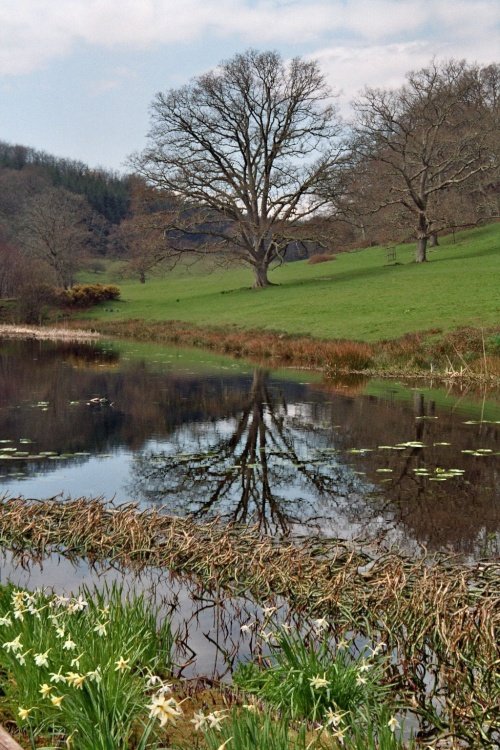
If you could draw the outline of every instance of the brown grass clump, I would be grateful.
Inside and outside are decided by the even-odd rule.
[[[19,555],[58,553],[70,557],[83,557],[92,562],[105,559],[116,565],[140,568],[151,565],[194,576],[209,589],[223,589],[234,595],[249,593],[262,603],[283,596],[295,610],[317,617],[328,617],[338,634],[350,631],[376,642],[382,641],[394,655],[394,681],[400,691],[410,694],[414,710],[436,726],[447,727],[452,734],[471,742],[473,747],[490,747],[500,703],[500,562],[494,561],[465,566],[451,558],[428,557],[409,559],[393,552],[377,555],[366,552],[358,546],[335,539],[277,541],[250,528],[215,522],[198,525],[193,520],[169,516],[157,509],[138,510],[134,505],[115,507],[97,500],[51,501],[36,502],[19,499],[4,499],[0,506],[0,542]]]
[[[157,323],[134,320],[122,322],[97,323],[99,330],[109,335],[125,336],[138,340],[143,340],[187,346],[201,347],[239,357],[246,357],[261,361],[270,361],[276,364],[291,364],[297,366],[321,369],[325,368],[337,372],[349,372],[362,370],[370,366],[373,362],[374,351],[372,345],[362,342],[339,340],[323,340],[255,330],[246,331],[230,328],[199,327],[178,321],[162,322]]]
[[[306,263],[313,265],[326,262],[335,260],[337,256],[327,253],[320,253],[311,255]]]

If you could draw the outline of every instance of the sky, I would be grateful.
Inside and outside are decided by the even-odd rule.
[[[156,92],[178,87],[244,49],[277,50],[286,59],[296,56],[318,60],[345,117],[350,117],[350,101],[365,87],[397,87],[403,83],[406,72],[424,67],[434,58],[441,60],[456,58],[486,64],[500,59],[500,3],[496,0],[0,0],[0,139],[116,171],[127,171],[127,157],[145,147],[149,123],[149,107]]]

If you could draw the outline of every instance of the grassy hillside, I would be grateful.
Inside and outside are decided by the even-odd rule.
[[[436,328],[447,330],[460,326],[492,326],[500,322],[500,223],[458,233],[455,244],[451,236],[442,239],[440,247],[430,250],[428,263],[420,265],[413,263],[413,245],[402,245],[396,248],[397,265],[387,265],[387,248],[377,247],[339,255],[335,261],[312,266],[304,262],[290,263],[271,272],[270,278],[277,285],[261,290],[251,290],[252,276],[249,270],[242,268],[208,272],[196,266],[179,269],[141,285],[138,281],[121,281],[122,302],[105,304],[90,311],[86,317],[110,321],[140,318],[147,320],[180,320],[202,325],[234,325],[245,328],[257,328],[325,338],[341,338],[371,341],[395,338],[405,333]]]

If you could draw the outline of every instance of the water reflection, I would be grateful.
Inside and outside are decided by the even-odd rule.
[[[287,604],[277,598],[258,604],[249,596],[231,596],[221,589],[211,590],[203,587],[193,578],[178,575],[168,570],[149,567],[139,570],[117,567],[105,562],[93,564],[82,558],[73,559],[55,554],[36,559],[28,554],[21,555],[3,549],[0,553],[0,585],[10,584],[33,591],[42,587],[58,594],[75,594],[83,588],[100,591],[116,582],[123,590],[124,594],[144,595],[152,602],[162,618],[169,617],[176,635],[175,676],[190,679],[200,677],[210,680],[228,678],[238,661],[247,659],[263,646],[255,641],[255,633],[266,625],[268,618],[262,611],[266,604],[272,606],[274,622],[285,621],[300,629],[309,624],[307,618],[291,610]],[[245,633],[241,626],[252,623],[252,634]]]
[[[255,368],[248,393],[244,394],[238,414],[222,422],[186,423],[175,433],[166,450],[150,450],[139,453],[133,458],[131,495],[152,502],[167,503],[174,513],[189,513],[199,519],[216,516],[226,521],[256,524],[263,532],[287,534],[293,526],[300,525],[319,528],[324,521],[324,514],[318,514],[320,500],[327,500],[330,517],[341,500],[360,492],[361,482],[351,469],[332,456],[328,459],[320,451],[331,445],[332,430],[307,421],[296,404],[287,404],[283,393],[272,389],[267,372]]]
[[[230,361],[200,363],[200,355],[166,349],[123,355],[117,347],[10,341],[0,345],[0,487],[11,496],[47,497],[58,494],[114,496],[118,502],[129,500],[166,504],[171,512],[256,524],[267,533],[322,533],[340,537],[384,538],[387,543],[397,542],[412,552],[424,546],[478,556],[499,554],[500,486],[498,473],[500,446],[500,408],[488,420],[470,419],[462,411],[439,407],[435,395],[426,395],[422,388],[397,392],[395,387],[382,397],[333,392]]]

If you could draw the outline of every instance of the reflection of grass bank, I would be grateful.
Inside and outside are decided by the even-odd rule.
[[[442,335],[427,333],[407,335],[399,339],[372,344],[346,340],[323,340],[261,331],[203,327],[175,321],[163,323],[132,320],[120,322],[104,322],[96,324],[100,331],[107,336],[127,337],[142,342],[200,348],[233,356],[246,358],[275,367],[283,365],[323,370],[330,381],[343,374],[363,374],[370,376],[424,377],[445,380],[449,382],[458,381],[484,382],[494,385],[500,383],[500,358],[498,354],[497,329],[465,329]]]
[[[392,658],[390,677],[392,694],[411,696],[412,710],[433,726],[467,740],[470,747],[492,747],[497,740],[495,723],[500,696],[500,681],[498,677],[500,626],[498,564],[485,562],[469,567],[444,559],[409,560],[391,552],[378,558],[337,540],[277,543],[271,538],[258,536],[254,531],[234,526],[222,527],[216,523],[198,526],[188,519],[171,518],[155,510],[139,513],[132,507],[113,509],[93,500],[42,504],[12,499],[1,504],[0,533],[3,544],[12,549],[37,553],[58,550],[72,556],[106,560],[140,569],[149,565],[192,575],[212,590],[221,588],[236,594],[249,591],[259,603],[274,602],[276,595],[285,598],[294,609],[332,624],[328,634],[338,642],[348,632],[374,645],[383,642]],[[325,675],[319,674],[315,684],[320,690]],[[256,691],[258,697],[270,699]]]
[[[405,403],[410,403],[415,397],[415,392],[424,395],[427,404],[431,403],[438,408],[453,413],[457,413],[470,418],[479,423],[500,420],[500,403],[492,398],[482,397],[472,392],[464,391],[463,393],[436,388],[428,387],[420,382],[417,389],[409,389],[407,384],[400,384],[394,381],[370,380],[362,390],[363,394]]]

